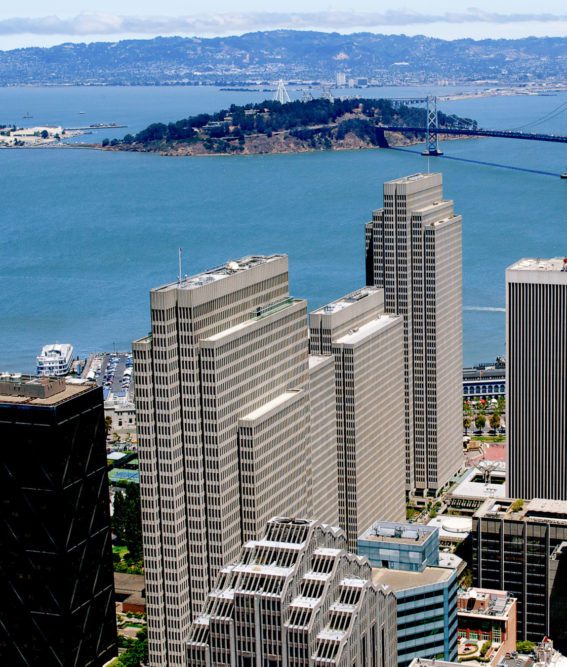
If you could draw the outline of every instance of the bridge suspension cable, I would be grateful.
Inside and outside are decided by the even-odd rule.
[[[555,119],[556,118],[567,112],[567,100],[557,107],[540,118],[520,126],[512,129],[511,131],[519,131],[537,126]]]

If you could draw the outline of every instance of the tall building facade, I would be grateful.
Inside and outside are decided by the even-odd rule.
[[[315,354],[332,356],[334,361],[337,438],[339,525],[346,531],[349,551],[356,552],[358,536],[371,525],[377,516],[394,521],[405,520],[404,465],[404,430],[403,322],[401,317],[385,314],[383,310],[383,290],[368,287],[356,291],[315,311],[310,314],[310,351]]]
[[[238,559],[242,543],[259,537],[268,519],[277,514],[312,516],[312,474],[309,413],[309,374],[306,302],[289,297],[287,256],[251,256],[150,291],[152,335],[133,343],[140,458],[140,469],[150,662],[152,666],[185,664],[185,647],[192,618],[199,613],[221,567]]]
[[[507,388],[508,496],[530,499],[534,497],[567,500],[567,259],[524,259],[511,266],[506,273],[507,301],[507,355],[508,377]]]
[[[47,667],[100,667],[117,654],[117,645],[103,400],[102,390],[91,384],[66,384],[63,378],[38,378],[17,375],[0,378],[0,545],[0,664],[12,667],[43,665]]]
[[[372,571],[368,561],[347,552],[344,532],[319,522],[297,519],[277,518],[268,522],[265,534],[259,539],[246,543],[236,563],[223,569],[209,597],[204,613],[194,621],[188,645],[188,662],[193,667],[207,667],[214,664],[241,667],[291,665],[297,666],[396,667],[396,603],[393,594],[383,587],[372,584]]]
[[[529,501],[506,499],[487,499],[473,517],[473,572],[475,586],[506,591],[517,600],[517,640],[540,641],[543,636],[553,637],[558,650],[567,651],[567,501],[533,499]]]
[[[338,492],[337,441],[334,357],[310,354],[309,359],[310,399],[310,426],[312,477],[312,516],[322,522],[335,526],[339,525]]]
[[[462,345],[462,279],[461,216],[455,215],[452,202],[443,199],[442,174],[418,174],[384,183],[384,208],[373,212],[372,221],[366,224],[366,283],[384,289],[385,312],[402,315],[404,320],[405,422],[406,490],[424,495],[437,494],[462,464],[462,407],[461,403]]]

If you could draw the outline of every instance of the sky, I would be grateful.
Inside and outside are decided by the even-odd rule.
[[[206,4],[193,0],[52,0],[22,0],[18,3],[0,2],[0,50],[30,46],[48,46],[65,42],[115,41],[128,38],[146,38],[161,35],[218,36],[281,28],[310,29],[348,33],[363,31],[391,34],[422,34],[445,39],[470,38],[514,38],[528,36],[567,36],[567,2],[563,0],[476,0],[435,0],[429,3],[423,0],[278,0],[207,0]]]

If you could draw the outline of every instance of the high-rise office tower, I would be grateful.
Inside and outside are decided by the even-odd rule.
[[[379,517],[394,521],[405,520],[404,465],[404,387],[403,364],[403,322],[401,317],[383,314],[383,290],[372,287],[365,287],[310,313],[310,349],[313,354],[333,356],[334,360],[337,439],[339,525],[346,531],[349,550],[355,552],[359,535]]]
[[[526,499],[534,497],[567,500],[567,258],[551,259],[524,259],[511,266],[506,273],[507,303],[507,423],[508,447],[508,495]]]
[[[67,384],[63,378],[40,378],[18,375],[1,375],[0,380],[0,570],[0,664],[12,667],[39,665],[47,667],[101,667],[117,653],[117,646],[103,401],[102,390],[91,384]]]
[[[372,570],[368,561],[347,552],[345,534],[340,530],[310,520],[277,518],[270,521],[261,540],[247,542],[237,563],[223,569],[209,597],[204,613],[194,621],[188,646],[188,655],[190,667],[207,667],[211,665],[242,667],[282,665],[344,667],[396,667],[396,603],[393,593],[381,586],[372,584]]]
[[[334,526],[339,525],[338,492],[337,441],[335,383],[335,369],[333,356],[314,355],[310,354],[309,361],[310,429],[312,476],[312,516],[323,522]]]
[[[462,465],[462,300],[462,278],[461,217],[454,214],[453,203],[443,199],[441,174],[418,174],[384,183],[384,208],[373,212],[372,221],[366,224],[366,284],[384,288],[385,312],[403,315],[404,322],[406,489],[424,495],[436,494]]]
[[[311,516],[312,470],[309,437],[309,375],[306,302],[288,297],[288,259],[284,255],[248,257],[150,291],[152,335],[133,343],[140,456],[141,489],[150,665],[183,665],[191,618],[199,613],[220,568],[238,559],[242,543],[259,537],[267,521],[276,514]]]

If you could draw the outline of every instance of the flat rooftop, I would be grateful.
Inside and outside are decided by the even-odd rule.
[[[486,618],[493,618],[506,619],[516,599],[509,595],[504,591],[479,588],[470,588],[466,591],[458,592],[458,614],[462,615]]]
[[[478,481],[482,476],[482,468],[487,468],[482,460],[477,464],[480,469],[473,468],[469,471],[463,480],[456,487],[451,490],[451,496],[474,498],[503,498],[506,496],[504,483],[502,483],[505,478],[506,465],[504,461],[494,461],[490,467],[494,469],[490,477],[490,482]]]
[[[250,413],[239,419],[239,421],[255,421],[262,418],[283,405],[298,398],[298,397],[303,391],[298,389],[296,390],[289,390],[284,392],[272,400]]]
[[[440,175],[436,173],[427,174],[421,172],[399,178],[386,182],[389,184],[399,184],[410,183],[427,179],[432,179],[430,178],[434,176],[438,177]]]
[[[328,304],[321,307],[313,312],[315,314],[330,314],[338,312],[347,308],[367,297],[380,291],[380,288],[369,286],[355,291]]]
[[[478,518],[489,518],[493,516],[516,521],[524,521],[545,522],[550,521],[556,523],[561,523],[567,527],[567,501],[560,500],[540,499],[536,498],[529,501],[521,501],[509,498],[493,500],[486,500],[474,515]],[[523,505],[518,506],[515,503],[523,502]]]
[[[315,369],[323,364],[328,363],[332,359],[334,364],[334,358],[329,355],[316,355],[310,354],[308,358],[309,370]]]
[[[432,528],[437,528],[439,531],[439,537],[441,540],[460,541],[464,540],[472,530],[472,517],[451,516],[445,515],[440,515],[430,520],[427,525]]]
[[[426,567],[423,572],[402,571],[384,568],[372,568],[372,581],[376,585],[388,586],[394,593],[400,591],[447,582],[456,574],[454,569],[438,567]]]
[[[436,531],[435,527],[426,526],[418,524],[402,524],[384,521],[376,523],[359,537],[359,541],[367,541],[389,543],[394,543],[413,545],[420,545],[425,543]]]
[[[551,258],[547,259],[537,258],[524,258],[510,266],[508,270],[529,271],[556,271],[563,272],[567,271],[567,258],[560,257],[562,258]]]
[[[54,406],[64,402],[76,396],[96,388],[96,384],[91,382],[67,380],[60,378],[53,379],[19,374],[5,375],[0,375],[0,404],[46,406]]]
[[[180,281],[172,282],[157,288],[154,291],[169,289],[173,287],[180,289],[196,289],[203,286],[223,279],[233,275],[247,271],[257,266],[278,260],[287,257],[283,254],[275,254],[273,255],[254,255],[248,256],[235,260],[230,260],[226,264],[212,268],[194,275],[185,277]]]
[[[387,327],[400,318],[398,315],[392,315],[382,314],[375,319],[365,324],[358,328],[354,328],[334,342],[337,344],[355,344],[362,341],[369,336]]]

